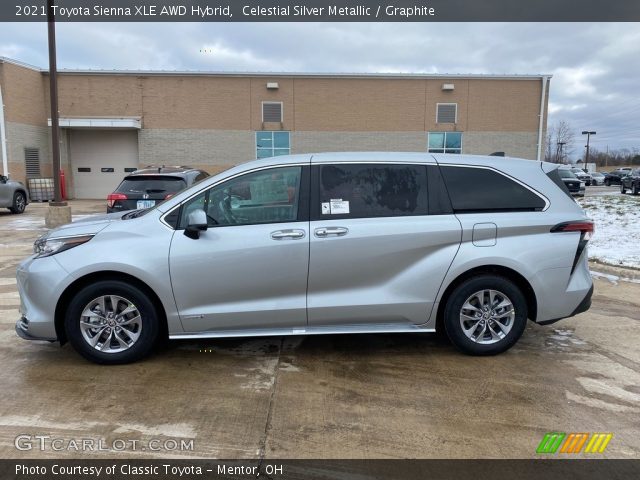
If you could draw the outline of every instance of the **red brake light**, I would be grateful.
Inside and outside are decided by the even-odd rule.
[[[163,198],[166,200],[170,198],[175,194],[171,193],[169,194],[168,194]]]
[[[577,231],[582,233],[582,239],[588,241],[593,235],[595,231],[595,226],[592,221],[577,221],[565,222],[555,225],[551,230],[551,232],[570,232]]]
[[[120,200],[127,200],[128,197],[124,194],[120,193],[113,193],[108,195],[107,199],[108,203],[108,207],[111,208],[114,206],[115,201]]]

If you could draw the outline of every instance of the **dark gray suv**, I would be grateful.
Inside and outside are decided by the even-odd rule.
[[[14,181],[3,175],[0,175],[0,208],[8,208],[12,213],[17,214],[23,213],[29,201],[29,198],[26,187],[20,182]]]
[[[107,213],[150,208],[210,175],[206,171],[184,166],[150,166],[144,169],[137,170],[126,176],[114,192],[108,195]]]

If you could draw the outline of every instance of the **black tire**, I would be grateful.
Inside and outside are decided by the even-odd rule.
[[[23,213],[26,207],[26,196],[21,192],[15,192],[14,195],[12,207],[8,209],[14,214],[19,214]]]
[[[518,287],[511,281],[501,276],[489,274],[482,274],[465,281],[455,288],[449,297],[445,306],[444,317],[444,324],[448,337],[456,348],[466,354],[479,356],[496,355],[509,349],[518,341],[525,329],[528,315],[527,303],[524,295]],[[507,296],[511,302],[515,313],[510,330],[503,338],[493,343],[488,344],[476,343],[465,335],[460,320],[460,315],[463,305],[470,296],[482,290],[495,290]]]
[[[626,193],[626,189],[623,182],[622,184],[621,182],[621,190],[620,188],[621,194],[625,194]]]
[[[632,194],[634,195],[638,195],[640,192],[640,188],[638,184],[637,183],[633,185],[632,190]]]
[[[611,184],[610,180],[606,179],[605,179],[604,183],[607,187],[611,186]]]
[[[133,362],[141,359],[148,355],[156,343],[160,329],[157,312],[153,304],[145,293],[138,288],[124,281],[110,280],[104,280],[86,286],[74,296],[67,309],[64,325],[67,337],[74,349],[87,359],[99,364],[121,364]],[[125,350],[119,352],[109,353],[102,352],[88,344],[83,336],[80,326],[81,315],[85,307],[95,299],[107,295],[117,295],[130,301],[140,313],[141,330],[139,336],[135,342]]]

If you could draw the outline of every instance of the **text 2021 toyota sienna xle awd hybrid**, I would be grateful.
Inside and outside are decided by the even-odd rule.
[[[15,327],[22,338],[68,341],[84,356],[99,363],[122,363],[142,358],[163,335],[172,339],[337,333],[433,332],[442,326],[455,346],[465,353],[490,356],[512,347],[524,331],[527,318],[542,325],[588,310],[593,289],[587,262],[586,246],[594,227],[568,193],[553,164],[509,158],[417,153],[333,153],[284,156],[249,162],[206,179],[150,209],[96,217],[54,229],[36,241],[33,255],[20,264],[17,274],[22,316]]]

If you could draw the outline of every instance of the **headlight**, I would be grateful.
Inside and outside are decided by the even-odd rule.
[[[36,258],[40,258],[50,256],[72,248],[87,242],[94,236],[92,235],[85,235],[81,236],[52,238],[40,238],[35,241],[34,246],[34,253],[36,254]]]

